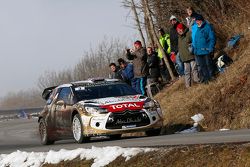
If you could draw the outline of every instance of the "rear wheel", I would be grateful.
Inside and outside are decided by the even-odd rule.
[[[46,145],[54,144],[55,141],[50,139],[50,136],[48,134],[48,130],[44,119],[42,117],[39,122],[39,132],[40,136],[41,144]]]
[[[145,130],[145,134],[148,136],[156,136],[160,135],[161,131],[161,129],[154,129],[146,131]]]
[[[78,143],[82,143],[88,141],[89,141],[90,138],[88,137],[84,137],[83,130],[83,126],[81,120],[81,118],[79,114],[75,114],[77,115],[74,115],[72,123],[72,130],[73,136],[76,142]]]

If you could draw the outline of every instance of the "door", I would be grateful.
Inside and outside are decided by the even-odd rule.
[[[56,102],[55,110],[56,114],[56,125],[57,131],[63,135],[66,135],[67,132],[71,132],[71,117],[73,102],[73,95],[72,91],[70,87],[65,87],[61,89],[58,95]]]

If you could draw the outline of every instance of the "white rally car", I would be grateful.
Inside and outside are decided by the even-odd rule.
[[[39,117],[39,131],[42,144],[52,144],[57,140],[69,138],[74,138],[76,142],[81,143],[88,140],[93,136],[101,136],[106,135],[114,139],[120,138],[123,133],[143,131],[149,136],[155,135],[159,135],[163,124],[163,118],[160,106],[158,102],[148,97],[138,94],[127,84],[115,79],[91,79],[93,80],[80,81],[48,88],[44,90],[43,97],[47,102]]]

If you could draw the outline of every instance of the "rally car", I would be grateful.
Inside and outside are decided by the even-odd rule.
[[[143,131],[149,136],[155,135],[159,135],[163,124],[163,118],[161,109],[158,102],[148,97],[139,94],[127,84],[115,79],[90,79],[88,80],[75,82],[47,88],[43,92],[42,96],[46,100],[46,104],[38,119],[39,125],[39,132],[42,144],[46,145],[51,144],[58,140],[71,138],[73,137],[77,143],[81,143],[87,141],[94,136],[108,136],[113,139],[118,139],[124,133]]]

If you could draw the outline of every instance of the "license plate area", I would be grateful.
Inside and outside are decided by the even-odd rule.
[[[106,128],[109,129],[123,129],[134,128],[142,126],[145,126],[149,124],[150,123],[150,119],[149,118],[145,112],[135,111],[125,111],[127,112],[119,113],[114,113],[110,114],[110,115],[106,124]]]

